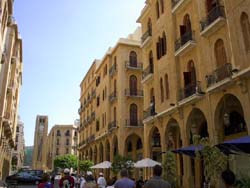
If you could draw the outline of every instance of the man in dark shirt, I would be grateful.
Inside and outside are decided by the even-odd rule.
[[[74,178],[70,176],[70,170],[67,168],[65,168],[64,171],[64,177],[61,178],[59,182],[59,187],[62,188],[74,188],[74,183],[75,185]]]
[[[170,184],[166,181],[164,181],[161,177],[162,171],[162,167],[160,165],[156,165],[153,169],[153,177],[149,180],[148,180],[144,186],[144,188],[171,188]]]

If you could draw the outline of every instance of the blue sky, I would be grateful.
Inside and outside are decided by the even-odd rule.
[[[49,129],[56,124],[72,124],[75,119],[79,118],[78,114],[80,91],[79,85],[86,72],[95,58],[102,58],[109,46],[113,46],[120,37],[125,37],[134,31],[138,25],[136,22],[144,5],[145,0],[37,0],[33,1],[23,0],[16,0],[14,6],[14,14],[19,26],[19,30],[23,40],[23,85],[21,89],[20,104],[19,113],[24,124],[25,128],[25,143],[27,147],[33,144],[36,115],[49,115]]]

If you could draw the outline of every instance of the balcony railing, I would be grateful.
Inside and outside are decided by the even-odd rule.
[[[117,94],[118,93],[114,92],[110,94],[109,99],[110,102],[115,101],[113,100],[117,99]]]
[[[117,68],[116,64],[113,64],[109,70],[110,77],[111,76],[112,76],[117,72]]]
[[[95,119],[95,112],[92,112],[91,115],[91,120],[94,121]]]
[[[117,127],[117,121],[113,121],[108,124],[108,129],[109,131]]]
[[[91,116],[87,116],[87,122],[90,123],[91,123]]]
[[[144,117],[143,115],[144,119],[145,119],[152,116],[156,115],[155,108],[155,104],[154,103],[142,113],[144,113]]]
[[[203,93],[202,92],[201,88],[201,84],[198,80],[196,83],[192,84],[190,84],[181,89],[180,88],[180,93],[179,100],[182,100],[195,94]]]
[[[144,79],[149,75],[154,73],[154,71],[153,66],[148,66],[147,68],[143,70],[143,73],[142,78]]]
[[[136,120],[126,119],[125,126],[127,127],[131,127],[129,126],[134,127],[142,127],[143,125],[142,120]]]
[[[96,90],[93,90],[91,95],[93,99],[94,98],[96,97]]]
[[[141,40],[142,44],[143,43],[147,40],[146,39],[152,36],[152,31],[153,30],[149,29],[142,35]]]
[[[182,47],[188,42],[190,41],[194,41],[196,39],[194,38],[195,34],[194,31],[189,31],[191,32],[187,32],[183,35],[177,40],[176,39],[175,46],[175,51],[177,51]]]
[[[208,14],[207,17],[203,19],[200,23],[201,27],[201,31],[203,31],[217,19],[220,17],[224,17],[225,19],[225,13],[224,6],[218,6],[214,7]]]
[[[143,97],[143,90],[131,89],[125,89],[125,96],[130,97]]]
[[[226,64],[225,64],[215,70],[210,74],[206,76],[207,86],[208,87],[210,87],[215,84],[223,80],[232,76],[232,64],[228,63]]]
[[[138,62],[137,63],[133,63],[128,61],[125,61],[125,66],[127,69],[138,70],[142,70],[143,66],[143,64]]]

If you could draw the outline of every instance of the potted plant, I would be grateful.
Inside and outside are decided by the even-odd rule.
[[[199,136],[194,136],[193,140],[195,145],[201,145],[203,149],[195,152],[197,157],[203,162],[204,170],[204,174],[205,178],[204,187],[214,187],[216,182],[216,179],[218,179],[223,171],[227,168],[227,163],[228,159],[226,155],[219,150],[220,149],[210,143],[209,138],[202,138]]]
[[[162,164],[163,172],[163,179],[164,179],[170,183],[173,188],[175,188],[177,185],[177,167],[175,155],[171,151],[167,151],[164,155],[163,153],[163,160]]]

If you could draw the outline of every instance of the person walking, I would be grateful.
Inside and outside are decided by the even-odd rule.
[[[105,180],[103,173],[101,172],[100,171],[99,176],[97,180],[98,188],[105,188],[107,184],[106,182],[106,178]]]
[[[50,181],[49,183],[50,178],[49,174],[45,173],[42,175],[42,182],[38,184],[38,188],[53,188],[53,185]]]
[[[117,180],[115,184],[114,183],[114,188],[135,188],[136,186],[135,187],[135,182],[128,178],[128,173],[127,169],[122,169],[120,173],[121,177],[121,179]]]
[[[62,188],[74,188],[75,182],[74,183],[74,178],[70,176],[70,170],[67,168],[65,168],[64,171],[64,176],[60,179],[59,183],[59,187]]]
[[[83,185],[84,186],[80,188],[97,188],[97,185],[94,177],[91,171],[89,171],[87,172],[86,181]]]
[[[171,188],[170,184],[166,181],[164,181],[161,177],[162,171],[162,167],[160,165],[156,165],[155,167],[154,165],[153,172],[153,177],[145,183],[144,188]]]

